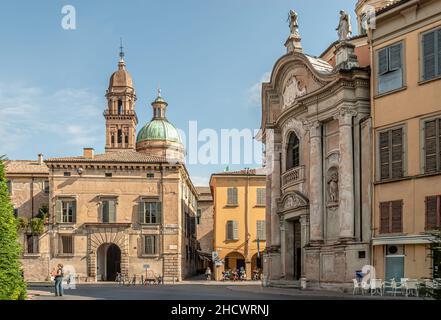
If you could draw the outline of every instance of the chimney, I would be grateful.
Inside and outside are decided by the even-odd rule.
[[[94,157],[94,149],[92,148],[84,148],[83,151],[83,157],[89,159],[93,159]]]
[[[43,165],[43,154],[39,153],[41,154],[38,154],[38,163],[39,165]]]

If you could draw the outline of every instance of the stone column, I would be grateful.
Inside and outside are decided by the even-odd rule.
[[[283,216],[282,216],[279,223],[280,225],[280,232],[281,244],[280,248],[281,254],[281,276],[282,278],[286,278],[286,255],[288,254],[287,250],[286,237],[286,223]]]
[[[342,241],[354,239],[354,186],[353,143],[352,120],[356,113],[354,110],[347,108],[341,110],[338,116],[339,124],[339,149],[340,153],[339,162],[339,198],[340,232],[339,236]]]
[[[310,125],[310,199],[310,241],[313,243],[319,243],[323,241],[323,189],[322,182],[323,178],[322,171],[322,138],[321,123],[317,121]]]
[[[305,277],[305,258],[306,260],[305,251],[305,247],[309,242],[309,216],[307,215],[303,215],[300,217],[301,231],[301,260],[301,277]]]

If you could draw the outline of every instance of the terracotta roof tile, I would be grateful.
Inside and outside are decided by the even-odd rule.
[[[233,171],[229,171],[217,173],[212,174],[214,175],[245,175],[247,174],[247,170],[245,169],[241,169],[243,170]],[[248,172],[249,175],[265,175],[265,168],[257,168],[253,169],[249,169]]]
[[[39,165],[38,161],[32,160],[6,160],[5,163],[6,170],[7,174],[17,173],[22,174],[27,174],[25,173],[34,174],[48,174],[49,172],[48,167],[44,163]]]
[[[126,151],[121,151],[107,152],[103,154],[96,154],[93,159],[82,156],[70,157],[50,158],[45,161],[49,162],[113,162],[148,163],[163,162],[167,162],[167,159],[164,157],[156,156],[134,151],[128,150]]]

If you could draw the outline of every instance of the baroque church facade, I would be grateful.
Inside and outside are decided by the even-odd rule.
[[[270,284],[288,283],[306,279],[309,287],[341,286],[351,282],[357,272],[370,262],[371,213],[370,202],[371,185],[370,166],[371,143],[369,50],[366,35],[351,37],[346,13],[342,11],[339,29],[340,40],[335,42],[319,57],[308,55],[303,51],[296,12],[290,11],[290,34],[285,44],[288,52],[277,60],[273,68],[269,82],[262,85],[262,106],[261,139],[265,146],[264,159],[267,172],[266,214],[267,250],[264,259],[264,274]]]
[[[50,272],[59,263],[63,264],[67,273],[75,274],[78,281],[114,281],[118,274],[148,278],[163,277],[165,282],[181,281],[184,277],[195,274],[198,261],[195,218],[197,209],[197,191],[193,185],[184,163],[185,151],[177,130],[166,118],[167,104],[160,92],[152,104],[153,118],[136,134],[138,120],[135,108],[136,94],[131,76],[126,69],[123,52],[121,52],[117,71],[112,74],[106,94],[107,104],[104,114],[106,125],[105,154],[95,154],[93,148],[85,148],[82,156],[50,158],[43,160],[41,155],[38,161],[7,161],[6,166],[8,182],[16,215],[23,221],[31,222],[42,210],[48,212],[41,232],[35,232],[31,223],[25,223],[20,236],[23,246],[22,260],[25,279],[30,280],[47,280]]]

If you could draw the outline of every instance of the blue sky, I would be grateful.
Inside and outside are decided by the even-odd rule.
[[[35,159],[40,152],[46,157],[80,155],[83,147],[94,147],[98,153],[104,150],[104,121],[102,113],[106,105],[104,94],[111,74],[117,68],[119,40],[123,36],[127,67],[132,76],[137,94],[138,130],[151,118],[150,102],[154,99],[156,88],[161,85],[163,95],[169,103],[167,115],[169,120],[182,130],[188,131],[188,121],[198,121],[198,129],[259,128],[261,114],[259,96],[260,82],[267,77],[277,59],[285,53],[284,43],[289,33],[287,18],[289,10],[293,8],[299,13],[300,32],[305,53],[318,56],[337,37],[335,30],[341,8],[350,13],[355,27],[354,0],[143,0],[113,1],[105,0],[31,1],[3,1],[0,13],[1,64],[0,81],[0,154],[6,154],[11,159]],[[188,165],[195,184],[207,183],[210,173],[224,170],[225,163],[214,165]],[[61,8],[68,4],[76,8],[77,30],[63,30]],[[230,169],[256,166],[256,164],[230,164]]]

